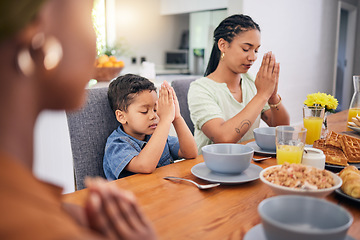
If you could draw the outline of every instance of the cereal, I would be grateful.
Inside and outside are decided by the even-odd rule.
[[[334,180],[330,172],[312,167],[299,164],[293,164],[285,163],[280,167],[268,169],[264,174],[264,178],[271,183],[286,187],[304,189],[313,189],[311,190],[329,188],[335,185]]]

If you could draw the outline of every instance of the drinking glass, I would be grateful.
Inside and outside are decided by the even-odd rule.
[[[276,129],[276,148],[277,148],[276,152],[277,164],[282,164],[286,162],[291,163],[301,163],[305,144],[306,136],[307,129],[301,126],[277,126]]]
[[[325,108],[321,106],[304,106],[303,109],[303,122],[304,126],[307,130],[306,137],[306,144],[312,145],[314,141],[320,139],[322,129],[322,125],[324,120],[325,112]]]
[[[360,75],[355,75],[354,77],[353,75],[354,93],[349,107],[348,118],[348,122],[352,122],[352,118],[358,116],[356,115],[360,115]],[[352,129],[348,128],[346,129],[349,131]]]

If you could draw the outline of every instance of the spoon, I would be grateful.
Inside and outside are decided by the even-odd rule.
[[[272,158],[273,157],[265,157],[263,158],[253,158],[254,161],[257,162],[261,161]]]
[[[164,177],[164,179],[169,180],[180,180],[187,181],[195,185],[200,189],[202,190],[211,188],[216,187],[220,185],[220,183],[208,184],[205,185],[199,184],[189,179],[181,178],[177,177],[167,176],[168,177]]]

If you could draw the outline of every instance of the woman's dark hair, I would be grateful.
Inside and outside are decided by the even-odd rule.
[[[223,39],[229,43],[231,43],[235,36],[242,32],[246,32],[246,31],[255,29],[260,31],[259,25],[253,21],[251,17],[245,15],[238,15],[233,15],[228,17],[222,21],[219,25],[214,31],[214,42],[207,68],[205,72],[204,76],[207,76],[213,72],[214,72],[218,65],[220,58],[220,50],[218,47],[218,43],[219,39]]]
[[[19,30],[23,28],[32,21],[36,19],[39,10],[44,4],[47,0],[19,0],[15,1],[11,0],[1,0],[0,3],[0,42],[6,38],[12,36],[18,32]]]
[[[132,103],[133,98],[139,93],[146,90],[151,91],[155,91],[156,93],[156,88],[153,82],[150,81],[146,78],[142,77],[138,75],[130,74],[125,74],[127,75],[120,76],[111,82],[108,89],[108,97],[109,103],[111,107],[114,112],[117,110],[127,111],[128,106]]]

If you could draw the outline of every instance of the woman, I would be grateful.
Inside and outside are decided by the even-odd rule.
[[[80,107],[85,97],[85,87],[91,76],[95,55],[95,37],[91,20],[92,0],[2,0],[0,4],[0,63],[0,107],[1,111],[0,120],[0,239],[154,239],[154,231],[139,209],[134,197],[130,194],[104,183],[104,180],[88,180],[89,193],[85,210],[61,205],[61,188],[40,181],[32,175],[34,126],[40,112],[45,109],[60,109],[71,110]]]
[[[252,129],[259,127],[260,117],[270,126],[289,125],[289,116],[281,101],[281,97],[277,92],[280,66],[275,60],[275,56],[270,51],[264,55],[261,66],[254,80],[247,72],[257,58],[257,54],[260,47],[260,27],[249,16],[241,15],[233,15],[222,21],[214,32],[214,43],[209,62],[204,77],[193,82],[190,87],[188,95],[188,102],[192,120],[195,126],[195,138],[200,153],[202,146],[214,143],[234,143],[248,140],[253,138]]]

